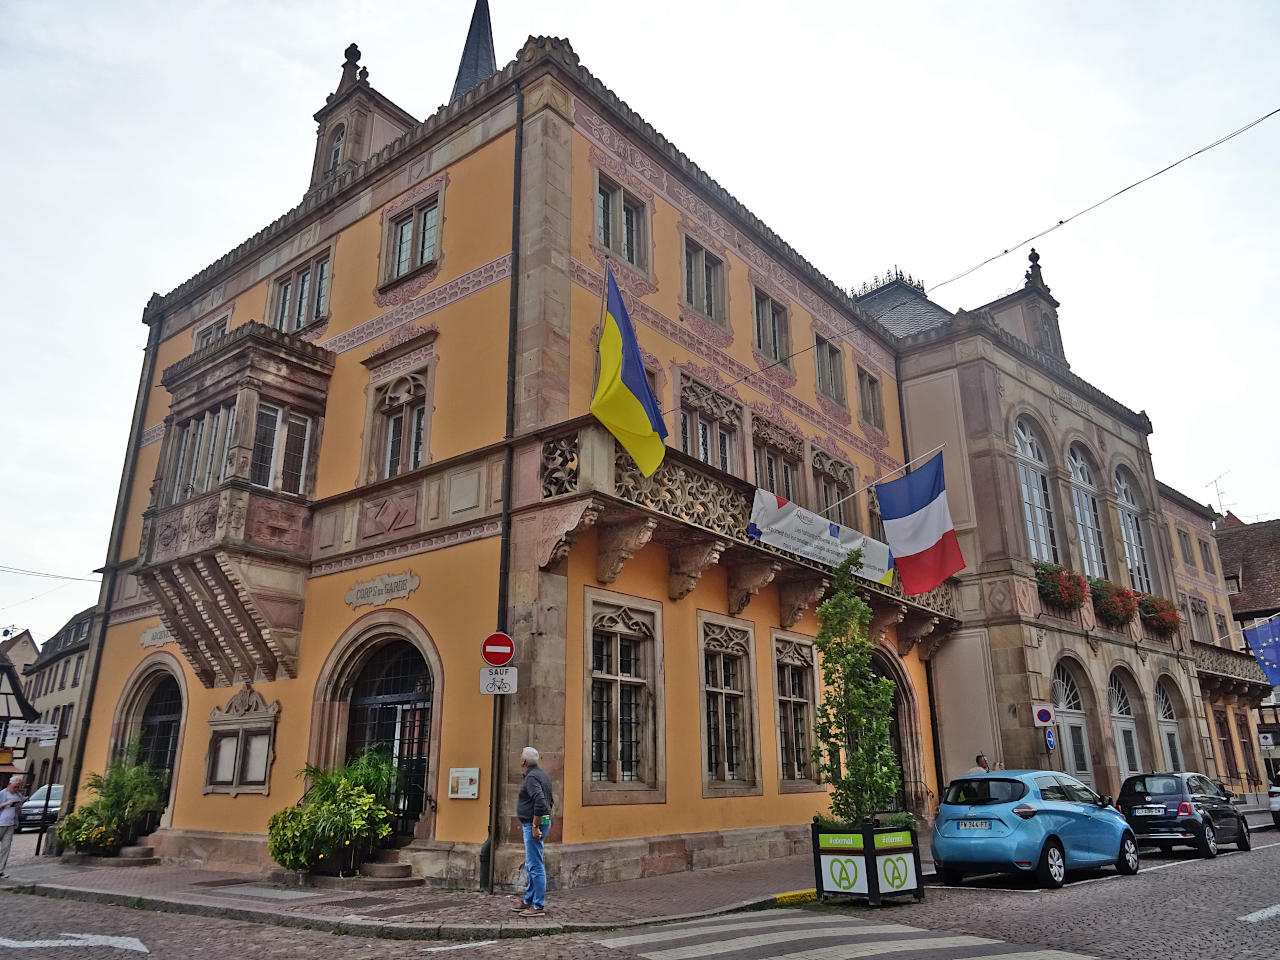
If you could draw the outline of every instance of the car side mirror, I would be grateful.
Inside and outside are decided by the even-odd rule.
[[[1111,796],[1100,796],[1096,802],[1099,807],[1111,807],[1114,801]]]

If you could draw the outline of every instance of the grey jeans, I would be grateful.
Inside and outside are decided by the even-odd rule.
[[[4,873],[7,868],[15,825],[7,825],[5,826],[0,826],[0,874]]]

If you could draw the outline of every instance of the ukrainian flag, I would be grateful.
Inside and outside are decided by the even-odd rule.
[[[662,462],[666,449],[664,440],[668,433],[658,403],[649,386],[636,337],[611,269],[607,267],[607,305],[599,343],[600,373],[595,393],[589,410],[607,428],[634,459],[644,476],[649,477]]]

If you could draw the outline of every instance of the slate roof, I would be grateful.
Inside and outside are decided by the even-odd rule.
[[[1232,611],[1237,619],[1266,615],[1280,610],[1280,519],[1234,526],[1221,525],[1214,531],[1225,576],[1240,575],[1240,591],[1230,596]]]
[[[895,280],[856,298],[859,305],[888,329],[896,336],[905,337],[943,325],[953,319],[952,314],[929,299],[917,289],[901,281]]]
[[[472,18],[460,62],[451,100],[456,100],[497,72],[489,9],[487,0],[478,0]]]
[[[80,625],[93,617],[96,607],[90,606],[79,612],[63,625],[57,633],[43,644],[36,660],[29,665],[24,672],[28,675],[33,675],[49,664],[63,658],[69,654],[88,649],[91,637],[88,632],[81,636]]]
[[[1158,480],[1158,487],[1160,495],[1165,498],[1211,523],[1220,518],[1217,512],[1211,505],[1201,503]]]

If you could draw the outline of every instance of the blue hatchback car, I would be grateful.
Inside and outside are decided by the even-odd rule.
[[[1067,871],[1113,864],[1121,874],[1136,874],[1139,868],[1139,854],[1131,827],[1106,797],[1101,797],[1079,781],[1063,773],[1041,770],[1013,770],[967,776],[951,782],[946,791],[933,829],[932,852],[938,874],[946,884],[959,885],[966,874],[1001,872],[1019,874],[1034,873],[1042,887],[1062,887]]]

